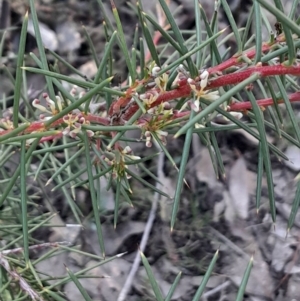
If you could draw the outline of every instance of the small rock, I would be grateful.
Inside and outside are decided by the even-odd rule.
[[[81,38],[79,32],[77,31],[77,27],[75,23],[67,21],[68,22],[61,23],[56,26],[57,37],[58,41],[58,47],[60,52],[64,53],[71,52],[76,50],[80,47],[81,43]]]
[[[289,159],[289,161],[284,161],[286,165],[290,168],[295,171],[300,171],[300,148],[294,145],[290,145],[285,152],[285,154]]]
[[[53,51],[56,51],[58,48],[58,40],[55,32],[52,30],[46,25],[40,22],[39,23],[39,28],[42,40],[44,47],[49,49]],[[33,24],[32,19],[29,19],[28,22],[28,30],[27,28],[28,33],[35,37],[35,32]]]

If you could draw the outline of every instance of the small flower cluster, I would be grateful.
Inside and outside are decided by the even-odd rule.
[[[140,95],[139,97],[143,102],[145,106],[146,110],[150,109],[153,102],[154,103],[156,101],[159,95],[160,94],[156,91],[154,90],[152,91],[150,93],[150,91]]]
[[[2,128],[0,128],[0,131],[4,131],[4,129],[3,128],[5,128],[5,130],[13,130],[14,128],[13,123],[10,118],[10,117],[7,116],[7,117],[2,118],[0,121]]]
[[[68,124],[67,125],[63,131],[62,134],[64,135],[68,135],[72,138],[74,138],[78,135],[77,134],[81,132],[81,128],[83,124],[90,124],[90,122],[86,120],[86,118],[80,113],[81,114],[76,114],[72,113],[72,114],[65,115],[63,118],[64,123]],[[86,130],[88,137],[90,137],[94,136],[94,132],[90,130]]]
[[[167,140],[168,132],[161,130],[171,121],[173,113],[173,111],[169,103],[163,103],[157,107],[149,109],[148,113],[152,115],[150,119],[141,124],[142,126],[142,136],[145,136],[146,140],[146,146],[148,147],[152,147],[152,139],[158,139],[165,145],[167,144]]]
[[[47,107],[41,104],[40,99],[33,99],[32,105],[40,111],[44,113],[40,115],[40,120],[44,121],[49,119],[53,116],[62,111],[64,107],[62,99],[60,96],[56,96],[56,102],[52,100],[47,93],[43,93],[43,97],[46,103]],[[76,113],[75,111],[63,117],[63,121],[67,126],[63,129],[62,134],[64,135],[68,135],[72,138],[76,138],[77,134],[81,132],[82,126],[84,124],[90,124],[81,112],[76,110]],[[77,93],[76,85],[71,89],[70,94],[75,97],[82,97],[84,92]],[[94,131],[86,130],[87,134],[90,138],[94,135]],[[67,105],[69,102],[67,99]],[[44,114],[46,112],[47,116]]]
[[[166,90],[167,84],[169,77],[167,73],[163,73],[162,75],[158,75],[158,74],[161,70],[161,68],[155,65],[152,69],[152,70],[151,74],[153,78],[154,76],[154,81],[157,87],[159,88],[160,92],[165,92]]]
[[[162,141],[163,145],[165,145],[167,144],[167,140],[168,132],[164,131],[158,129],[154,132],[158,139]],[[153,135],[155,140],[155,137],[151,131],[145,131],[144,133],[146,140],[146,147],[152,147],[152,143]]]
[[[213,101],[219,98],[219,91],[214,91],[204,90],[207,86],[208,82],[209,72],[205,69],[200,75],[199,79],[201,80],[198,82],[190,78],[188,78],[188,83],[194,93],[196,99],[195,100],[193,104],[192,108],[195,112],[199,112],[200,100],[201,97],[206,99],[209,100]],[[200,89],[196,86],[200,85]]]
[[[33,106],[39,110],[44,113],[46,113],[52,116],[55,115],[63,109],[62,102],[62,100],[60,96],[56,96],[56,105],[55,103],[49,96],[47,93],[43,93],[43,97],[46,102],[48,108],[42,105],[39,99],[34,99],[32,103]],[[48,118],[43,115],[43,114],[39,117],[42,119]],[[56,106],[57,103],[57,108]]]
[[[155,101],[156,101],[160,94],[165,92],[166,90],[168,79],[169,77],[167,73],[165,73],[161,75],[158,74],[161,70],[161,68],[157,66],[152,64],[152,66],[150,66],[151,70],[151,78],[154,79],[154,82],[151,82],[147,84],[147,85],[152,87],[151,91],[148,91],[138,97],[142,100],[145,105],[146,109],[148,110]]]
[[[136,156],[132,155],[132,149],[128,146],[127,145],[124,149],[116,150],[108,152],[105,152],[105,154],[103,157],[104,161],[110,166],[113,166],[112,176],[116,179],[117,178],[124,178],[128,179],[132,177],[126,172],[127,167],[126,162],[138,160],[142,159],[138,156]]]

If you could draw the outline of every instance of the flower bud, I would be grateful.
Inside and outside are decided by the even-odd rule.
[[[152,69],[151,74],[154,78],[155,77],[157,76],[158,72],[160,72],[161,68],[157,66],[156,66]]]

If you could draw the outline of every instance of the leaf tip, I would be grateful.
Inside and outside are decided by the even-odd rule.
[[[113,0],[110,0],[111,6],[114,11],[116,8],[116,6]]]
[[[46,182],[45,186],[47,186],[52,182],[52,178],[51,178]]]
[[[290,231],[290,227],[288,227],[286,231],[286,234],[285,238],[286,240],[288,236]]]
[[[128,252],[124,252],[122,253],[118,254],[115,256],[119,258],[120,257],[121,257],[127,253]]]

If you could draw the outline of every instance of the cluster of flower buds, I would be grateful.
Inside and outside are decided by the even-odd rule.
[[[154,132],[158,139],[165,145],[167,144],[167,140],[168,132],[164,131],[158,129]],[[145,131],[144,136],[145,134],[146,142],[146,147],[152,147],[152,145],[153,133],[149,131]]]
[[[113,178],[121,178],[125,177],[128,179],[132,177],[125,171],[128,167],[125,162],[130,162],[142,159],[138,156],[132,155],[132,149],[128,146],[127,145],[124,149],[120,150],[116,150],[108,152],[108,151],[103,155],[103,159],[109,166],[113,166],[113,169],[112,174]]]
[[[148,147],[152,147],[152,139],[159,139],[165,146],[167,143],[167,141],[166,137],[168,136],[168,132],[161,130],[172,120],[173,110],[169,103],[163,103],[158,106],[149,110],[148,109],[148,113],[152,115],[150,119],[149,120],[145,120],[144,122],[140,124],[142,128],[142,132],[143,132],[142,136],[144,135],[146,139],[146,146]]]
[[[3,128],[0,128],[0,131],[9,130],[10,130],[14,129],[13,122],[12,122],[10,117],[8,116],[5,117],[0,119],[1,126],[3,127]],[[5,128],[6,129],[2,129],[4,128]]]

